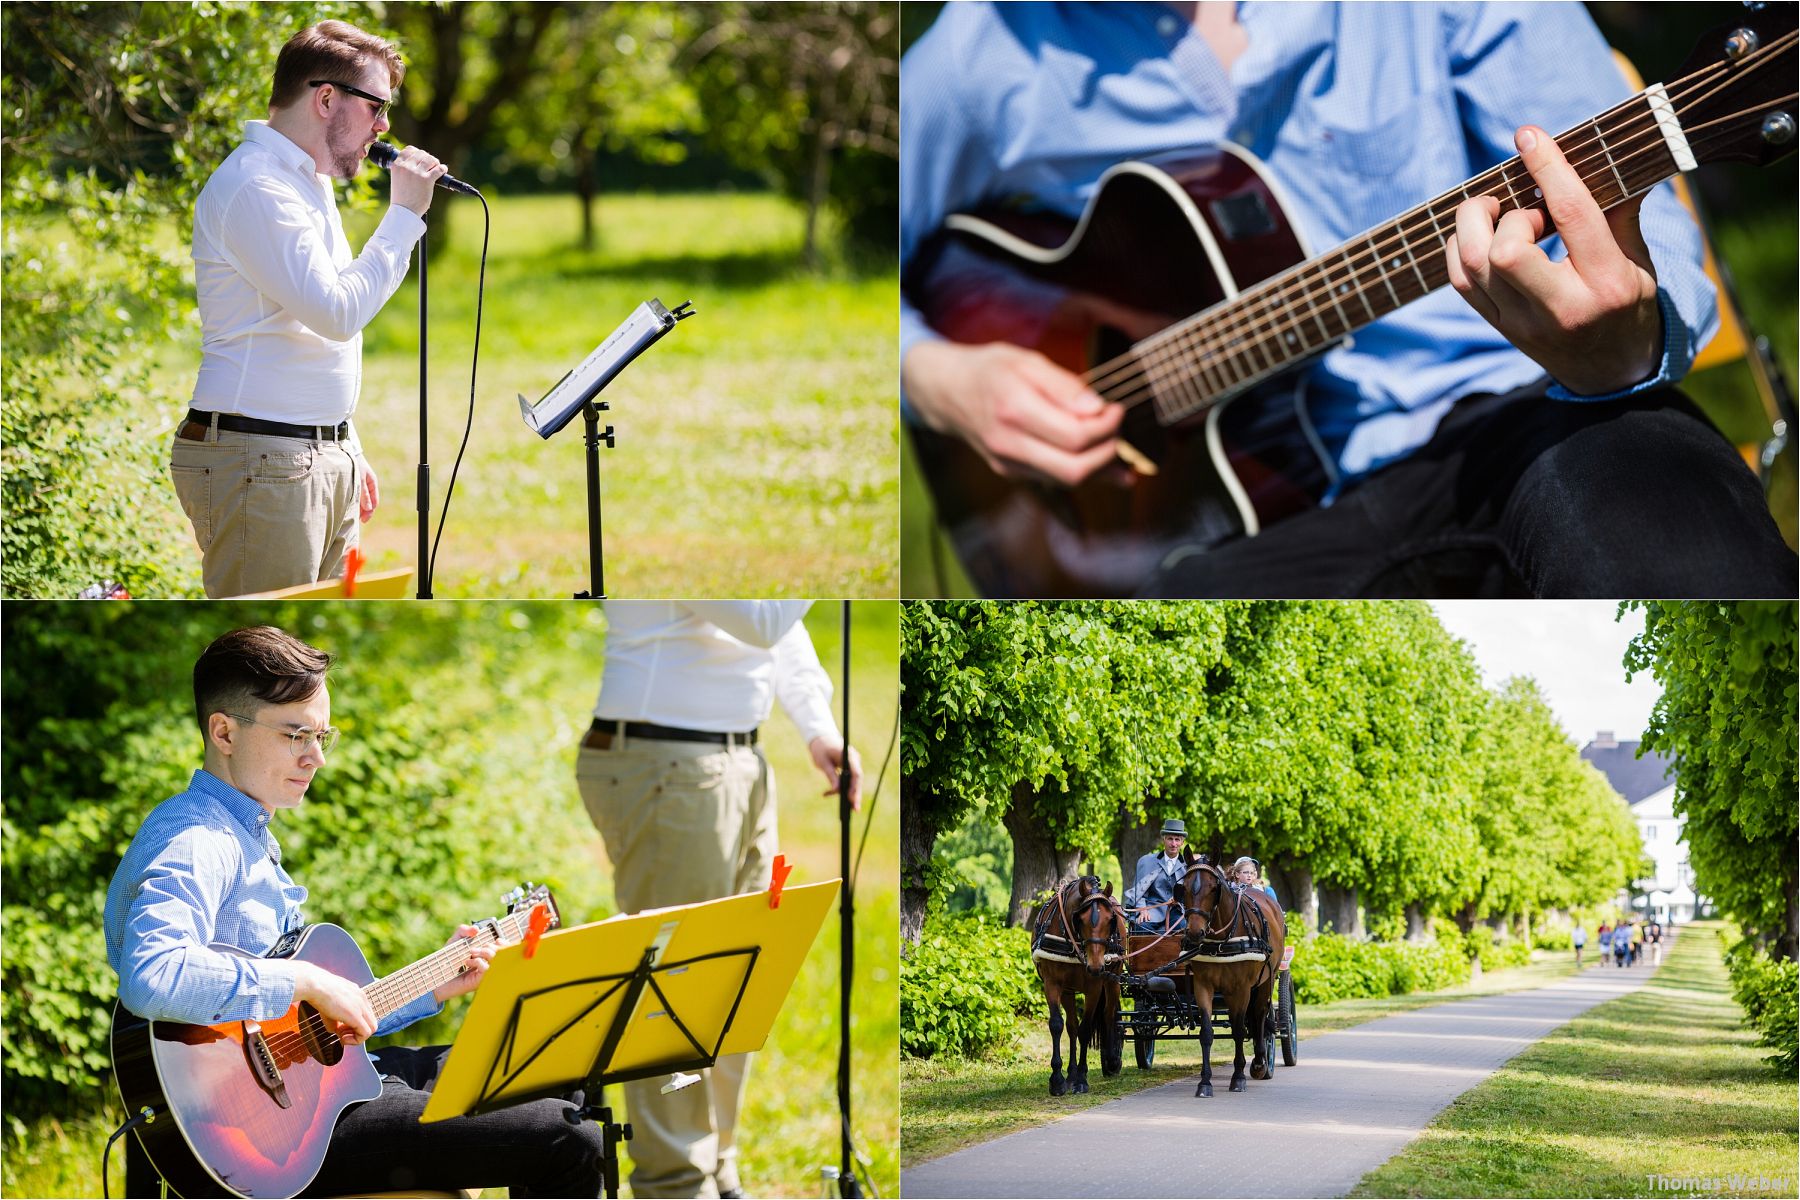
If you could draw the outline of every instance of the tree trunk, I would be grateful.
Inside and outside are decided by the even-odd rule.
[[[1300,912],[1303,928],[1310,930],[1318,930],[1319,911],[1312,873],[1303,862],[1285,858],[1265,865],[1271,881],[1285,910]]]
[[[1332,885],[1320,885],[1319,890],[1319,920],[1321,929],[1337,933],[1345,937],[1360,938],[1364,936],[1358,901],[1358,894],[1356,888],[1342,888]]]
[[[1429,926],[1429,919],[1415,902],[1405,907],[1406,929],[1405,940],[1410,943],[1429,943],[1432,939]]]
[[[1122,812],[1115,840],[1115,847],[1123,879],[1120,885],[1120,892],[1136,887],[1136,866],[1139,859],[1158,848],[1161,821],[1157,818],[1147,819],[1141,822],[1128,822]]]
[[[1466,935],[1471,931],[1475,923],[1476,906],[1474,902],[1470,902],[1456,915],[1455,920],[1460,931]]]
[[[1015,786],[1003,819],[1014,846],[1014,858],[1009,925],[1022,926],[1029,920],[1031,909],[1041,893],[1053,890],[1060,883],[1074,876],[1079,859],[1079,851],[1056,846],[1051,835],[1035,811],[1036,793],[1022,782]]]
[[[819,263],[817,249],[817,227],[819,214],[826,201],[829,187],[831,141],[835,133],[836,125],[829,115],[821,120],[814,141],[806,215],[803,252],[807,270],[817,270]]]
[[[916,944],[921,934],[930,895],[927,873],[937,832],[924,817],[916,783],[902,775],[901,784],[901,932],[903,952]]]
[[[594,210],[597,192],[595,173],[595,151],[579,138],[576,150],[577,166],[575,181],[581,212],[581,237],[580,246],[583,251],[590,251],[594,248],[596,231]]]

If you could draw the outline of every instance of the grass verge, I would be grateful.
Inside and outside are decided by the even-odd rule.
[[[1730,994],[1715,923],[1689,925],[1656,976],[1636,992],[1596,1007],[1537,1043],[1452,1103],[1407,1149],[1363,1178],[1353,1196],[1652,1196],[1682,1194],[1763,1196],[1796,1194],[1796,1084],[1768,1069]]]
[[[1043,1020],[1021,1017],[1010,1050],[982,1061],[901,1060],[900,1088],[904,1115],[901,1136],[902,1160],[910,1165],[1048,1121],[1198,1072],[1201,1053],[1198,1042],[1159,1042],[1154,1068],[1139,1071],[1127,1046],[1122,1075],[1107,1080],[1100,1074],[1097,1052],[1089,1052],[1091,1093],[1058,1097],[1048,1096],[1049,1037]],[[1299,1070],[1304,1068],[1307,1038],[1401,1012],[1472,996],[1525,990],[1546,985],[1575,972],[1573,952],[1540,952],[1528,966],[1489,973],[1471,984],[1447,990],[1300,1007],[1297,1016],[1302,1044]],[[1215,1043],[1215,1066],[1221,1050],[1229,1062],[1229,1040]]]

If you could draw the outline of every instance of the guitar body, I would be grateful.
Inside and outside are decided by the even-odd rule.
[[[297,1005],[279,1018],[253,1023],[236,1021],[206,1026],[140,1018],[118,1005],[113,1016],[112,1043],[115,1075],[128,1113],[153,1108],[157,1119],[134,1130],[154,1166],[175,1192],[185,1197],[292,1197],[305,1188],[319,1172],[339,1115],[350,1105],[378,1097],[381,1081],[363,1045],[323,1044],[301,1027],[304,1014],[313,1028],[320,1019],[307,1005]],[[363,954],[348,933],[333,924],[311,925],[282,939],[267,957],[305,960],[363,986],[375,979]],[[258,1027],[279,1072],[279,1087],[271,1091],[253,1067],[254,1035],[246,1026]],[[212,948],[242,957],[254,957],[229,946]]]
[[[1107,173],[1078,223],[1043,213],[992,211],[952,216],[909,274],[908,294],[932,328],[951,340],[972,345],[1001,341],[1033,349],[1078,375],[1129,353],[1134,344],[1308,258],[1308,254],[1271,181],[1253,155],[1227,144],[1217,149],[1122,164]],[[1153,475],[1132,471],[1129,482],[1097,476],[1072,489],[1000,478],[963,440],[913,427],[917,457],[934,494],[939,518],[970,577],[989,596],[1105,596],[1134,594],[1148,572],[1177,546],[1204,546],[1257,531],[1282,516],[1315,505],[1330,479],[1301,409],[1299,385],[1291,378],[1262,386],[1186,420],[1164,426],[1150,402],[1131,404],[1120,436],[1157,467]]]

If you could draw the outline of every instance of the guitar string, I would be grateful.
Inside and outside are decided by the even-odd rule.
[[[1205,359],[1215,357],[1214,372],[1226,380],[1225,392],[1247,387],[1284,368],[1310,351],[1292,352],[1288,347],[1294,344],[1293,330],[1304,326],[1305,320],[1291,304],[1282,303],[1298,283],[1304,298],[1309,275],[1317,275],[1329,291],[1325,298],[1345,321],[1345,334],[1357,327],[1346,315],[1339,299],[1352,293],[1349,282],[1330,290],[1331,285],[1339,283],[1335,258],[1319,273],[1313,264],[1302,264],[1278,289],[1266,281],[1235,302],[1240,311],[1224,326],[1202,329],[1203,323],[1191,318],[1134,346],[1134,352],[1152,370],[1173,367],[1184,372],[1177,382],[1192,388],[1196,374],[1203,386],[1213,386],[1203,373],[1208,369]],[[1405,225],[1421,210],[1434,242],[1454,227],[1454,211],[1439,214],[1440,198],[1394,220],[1396,233],[1379,242],[1369,241],[1374,235],[1365,235],[1366,249],[1351,256],[1347,242],[1340,259],[1353,264],[1367,253],[1378,270],[1378,278],[1367,286],[1359,284],[1354,291],[1372,320],[1376,318],[1367,294],[1376,282],[1386,287],[1397,308],[1442,286],[1449,273],[1435,249],[1426,256],[1437,282],[1427,282],[1410,240],[1423,232],[1420,224]],[[1608,143],[1600,124],[1606,113],[1588,122],[1600,135],[1585,142],[1570,140],[1576,154],[1598,141],[1602,153],[1577,160],[1573,166],[1586,167],[1605,159],[1624,192],[1614,198],[1602,173],[1595,171],[1601,182],[1594,189],[1606,197],[1603,206],[1616,204],[1640,189],[1624,185],[1621,164],[1631,165],[1636,180],[1634,161],[1646,154],[1656,155],[1661,139],[1649,128],[1624,138],[1616,148]],[[1531,187],[1534,199],[1540,197],[1527,172],[1509,173],[1517,158],[1498,169],[1515,208],[1538,208],[1539,204],[1520,205],[1516,186]],[[1380,268],[1380,260],[1388,256],[1397,240],[1413,267],[1409,276],[1396,257],[1391,272]],[[1697,137],[1700,131],[1756,110],[1748,109],[1686,130]],[[1206,406],[1211,398],[1198,395],[1196,401],[1175,414],[1174,420]],[[1415,275],[1423,286],[1421,291],[1402,300],[1399,293],[1402,288],[1410,293]],[[1627,154],[1620,153],[1624,147],[1649,137],[1651,144]],[[1696,103],[1691,86],[1683,93],[1686,112]],[[1323,322],[1309,298],[1307,308],[1323,331]],[[1361,268],[1353,266],[1347,278],[1355,280]],[[1269,318],[1286,319],[1286,324],[1269,324]],[[1287,346],[1276,335],[1287,333]],[[1652,185],[1660,179],[1645,179],[1640,182]],[[1633,121],[1642,120],[1640,114],[1626,118]],[[1292,311],[1291,319],[1277,305]],[[1580,131],[1585,138],[1587,127],[1583,126]],[[1241,364],[1242,370],[1227,370]],[[1789,97],[1771,101],[1778,104]],[[1741,74],[1726,82],[1735,82]],[[1150,381],[1153,392],[1156,381]]]
[[[1308,275],[1323,265],[1323,283],[1336,284],[1339,262],[1349,266],[1348,278],[1355,279],[1366,264],[1358,265],[1365,256],[1375,265],[1390,252],[1396,240],[1405,248],[1417,271],[1417,258],[1411,254],[1410,237],[1421,233],[1425,226],[1416,223],[1406,228],[1404,223],[1423,213],[1433,233],[1442,236],[1444,229],[1435,210],[1445,197],[1436,198],[1396,218],[1388,224],[1402,227],[1380,243],[1368,243],[1352,255],[1349,242],[1344,244],[1338,257],[1325,265],[1325,256],[1294,268],[1278,289],[1270,287],[1275,281],[1263,281],[1246,296],[1230,301],[1241,308],[1230,324],[1215,326],[1199,334],[1184,327],[1198,318],[1187,318],[1175,329],[1162,331],[1135,345],[1131,353],[1087,372],[1097,380],[1105,380],[1108,368],[1118,365],[1136,369],[1142,359],[1159,366],[1174,360],[1172,356],[1197,349],[1209,352],[1230,344],[1221,339],[1254,326],[1257,308],[1265,308],[1290,296],[1298,284],[1301,292],[1307,291]],[[1597,164],[1602,158],[1610,158],[1615,169],[1620,164],[1614,147],[1608,144],[1603,130],[1597,138],[1589,136],[1589,128],[1599,129],[1600,122],[1623,113],[1633,123],[1649,115],[1639,103],[1646,98],[1641,91],[1577,129],[1564,134],[1570,141],[1565,154],[1579,154],[1598,144],[1602,152],[1575,161],[1576,168]],[[1498,195],[1486,189],[1497,183],[1504,185],[1515,207],[1519,207],[1516,185],[1532,186],[1528,172],[1524,172],[1517,156],[1461,186],[1466,197],[1471,186],[1483,187],[1483,195]],[[1696,98],[1694,93],[1706,86],[1709,78],[1729,68],[1717,64],[1677,81],[1675,96],[1680,96],[1684,112],[1719,89]],[[1624,156],[1624,162],[1657,150],[1661,144],[1660,131],[1652,125],[1623,138],[1618,149],[1647,139],[1649,144]],[[1337,298],[1350,293],[1341,288],[1328,299],[1346,325],[1346,331],[1354,327]],[[1756,66],[1764,66],[1773,52],[1797,35],[1791,33],[1772,43]],[[1374,312],[1367,295],[1370,288],[1358,286],[1355,293],[1369,313]],[[1257,368],[1248,378],[1253,381],[1258,372],[1275,371],[1293,360],[1291,356],[1270,368]],[[1255,366],[1248,353],[1261,342],[1247,343],[1239,356],[1250,366]],[[1391,282],[1394,276],[1383,270],[1378,281],[1397,293]],[[1246,382],[1226,375],[1228,391]],[[1726,85],[1742,78],[1742,71],[1725,80]],[[1307,305],[1316,318],[1320,310]],[[1291,328],[1302,322],[1297,315]],[[1399,271],[1398,276],[1405,281],[1405,272]],[[1737,113],[1723,120],[1736,120]],[[1142,353],[1148,343],[1150,354]],[[1265,361],[1274,357],[1264,352]],[[1111,380],[1098,386],[1111,386]]]
[[[1222,341],[1222,337],[1228,337],[1248,329],[1256,329],[1257,308],[1267,309],[1271,298],[1258,296],[1253,293],[1243,311],[1230,325],[1223,327],[1222,331],[1208,330],[1200,336],[1187,336],[1169,343],[1169,350],[1153,345],[1152,350],[1161,352],[1141,356],[1142,344],[1135,348],[1133,353],[1096,368],[1089,373],[1104,379],[1109,373],[1112,377],[1100,386],[1114,390],[1109,398],[1132,405],[1146,398],[1141,389],[1122,398],[1116,389],[1121,381],[1133,386],[1147,383],[1154,399],[1157,380],[1149,377],[1149,368],[1166,368],[1172,365],[1181,365],[1179,355],[1185,354],[1190,358],[1196,358],[1195,351],[1199,351],[1199,357],[1214,355],[1220,361],[1200,366],[1201,371],[1212,369],[1227,380],[1226,386],[1217,390],[1223,392],[1253,385],[1264,376],[1277,372],[1293,361],[1296,356],[1286,355],[1271,367],[1257,367],[1255,361],[1250,355],[1251,349],[1261,349],[1264,361],[1274,360],[1275,356],[1266,350],[1273,335],[1303,324],[1305,319],[1297,314],[1285,325],[1263,325],[1256,337],[1246,343],[1241,336],[1236,340],[1244,349],[1236,351],[1238,360],[1251,369],[1242,379],[1229,374],[1223,368],[1232,358],[1220,351],[1233,349],[1231,343]],[[1659,147],[1655,142],[1643,149],[1614,159],[1613,166],[1621,170],[1630,169],[1636,185],[1654,184],[1667,175],[1666,171],[1657,171],[1654,178],[1639,176],[1637,172],[1642,160],[1646,155],[1654,156]],[[1710,127],[1739,119],[1741,112],[1690,128],[1687,132],[1696,135],[1692,144],[1703,144],[1705,139],[1699,137],[1700,132]],[[1625,194],[1610,198],[1611,185],[1609,183],[1595,190],[1608,197],[1606,204],[1615,204],[1636,188],[1628,188]],[[1439,237],[1446,235],[1447,227],[1439,223],[1434,214],[1427,214],[1432,219],[1431,230]],[[1372,288],[1357,287],[1356,294],[1368,311],[1373,312],[1366,293]],[[1197,405],[1192,405],[1174,420],[1215,402],[1204,396]],[[1402,270],[1396,273],[1402,287],[1411,292],[1410,277]],[[1392,289],[1395,276],[1383,271],[1378,281]],[[1336,268],[1334,264],[1325,273],[1326,282],[1336,282]],[[1346,332],[1355,327],[1354,323],[1349,322],[1342,309],[1334,300],[1333,305],[1339,308],[1340,316],[1346,319]],[[1209,388],[1214,386],[1211,381],[1203,376],[1200,382]],[[1409,232],[1415,236],[1420,232],[1420,226],[1414,226]],[[1510,193],[1513,182],[1523,182],[1508,178],[1506,182]],[[1442,260],[1434,255],[1434,273]],[[1595,159],[1582,160],[1585,166]],[[1350,257],[1346,245],[1344,258]],[[1128,369],[1122,371],[1118,370],[1119,365]],[[1269,313],[1260,314],[1265,320]],[[1410,296],[1406,303],[1418,296]],[[1157,342],[1156,337],[1146,341]],[[1139,357],[1142,361],[1131,361]],[[1436,290],[1435,286],[1427,290]]]
[[[488,930],[479,930],[474,937],[451,943],[401,970],[376,980],[363,989],[373,1005],[403,998],[415,985],[401,986],[401,976],[430,974],[422,969],[443,957],[447,965],[450,955],[460,951],[466,956],[468,950],[492,941],[499,944],[502,940]],[[265,1035],[265,1044],[278,1053],[308,1049],[305,1031],[314,1033],[323,1045],[342,1041],[316,1010],[297,1019],[295,1031]],[[432,990],[460,974],[460,969],[446,975],[428,990]],[[512,913],[498,920],[501,925],[521,920]]]
[[[1178,365],[1178,355],[1215,354],[1231,345],[1225,339],[1257,326],[1257,317],[1267,318],[1271,312],[1257,313],[1294,293],[1296,283],[1303,292],[1306,284],[1319,282],[1310,278],[1324,261],[1323,257],[1295,269],[1293,276],[1276,289],[1268,289],[1268,280],[1263,286],[1266,290],[1234,301],[1243,306],[1232,323],[1214,327],[1197,336],[1180,331],[1184,336],[1171,336],[1171,331],[1165,331],[1138,344],[1131,353],[1094,368],[1087,373],[1097,390],[1115,388],[1121,381],[1137,384],[1149,374],[1145,368]],[[1344,262],[1355,264],[1366,257],[1373,264],[1386,255],[1396,241],[1406,246],[1415,271],[1422,275],[1417,258],[1411,254],[1409,240],[1429,228],[1434,235],[1443,236],[1446,232],[1445,218],[1454,226],[1454,213],[1440,215],[1435,210],[1442,201],[1440,197],[1391,222],[1403,226],[1397,233],[1378,243],[1371,243],[1352,254],[1347,243],[1337,259],[1325,265],[1322,277],[1324,284],[1338,283],[1338,264]],[[1615,146],[1607,142],[1603,132],[1600,137],[1576,137],[1573,130],[1564,136],[1571,138],[1567,152],[1578,154],[1598,143],[1602,152],[1576,160],[1575,167],[1585,167],[1609,158],[1621,175],[1629,167],[1636,184],[1654,183],[1658,180],[1638,177],[1637,170],[1645,155],[1654,156],[1662,145],[1659,130],[1647,128],[1621,139],[1618,130],[1614,131]],[[1257,368],[1249,352],[1259,348],[1266,362],[1276,357],[1266,351],[1270,335],[1300,326],[1307,318],[1297,314],[1284,326],[1263,327],[1259,337],[1247,343],[1239,339],[1238,357],[1255,371],[1246,379],[1234,379],[1228,375],[1227,391],[1256,380],[1256,371],[1264,374],[1279,370],[1292,361],[1294,356],[1286,355],[1272,367]],[[1462,186],[1465,193],[1478,186],[1492,187],[1489,176],[1498,176],[1497,182],[1505,186],[1514,204],[1518,206],[1517,185],[1530,185],[1529,173],[1512,174],[1512,169],[1520,165],[1516,158],[1491,170]],[[1403,269],[1390,273],[1382,270],[1376,282],[1392,288],[1396,277],[1410,292],[1411,276]],[[1595,126],[1620,110],[1635,109],[1644,97],[1640,92],[1621,104],[1613,113],[1603,113],[1591,120],[1588,125]],[[1680,91],[1686,109],[1691,109],[1694,103],[1693,92],[1705,83],[1692,84]],[[1355,293],[1367,311],[1374,311],[1366,296],[1371,287],[1357,286]],[[1736,120],[1740,113],[1688,129],[1691,134],[1725,121]],[[1348,327],[1355,328],[1334,296],[1330,301]],[[1648,139],[1648,145],[1624,154],[1623,147]],[[1422,211],[1426,223],[1415,223],[1408,227],[1403,224]],[[1125,404],[1135,403],[1146,397],[1134,395],[1122,399]],[[1428,261],[1435,260],[1433,272],[1442,259],[1430,254]],[[1625,197],[1621,195],[1605,202],[1613,205]],[[1348,277],[1355,278],[1358,269],[1353,265]],[[1144,354],[1145,343],[1150,343],[1150,354]],[[1308,309],[1315,315],[1320,311],[1309,304]],[[1350,295],[1341,289],[1336,296]],[[1228,360],[1221,356],[1219,368]],[[1694,81],[1703,72],[1687,78]],[[1213,386],[1208,380],[1202,379],[1207,387]],[[1116,394],[1108,398],[1121,400]],[[1496,194],[1483,190],[1484,195]]]
[[[1281,345],[1279,335],[1302,325],[1307,318],[1270,312],[1249,312],[1228,333],[1238,335],[1224,342],[1216,335],[1183,343],[1118,373],[1104,387],[1102,394],[1127,407],[1158,398],[1157,386],[1171,381],[1192,391],[1195,377],[1207,388],[1215,386],[1203,374],[1209,371],[1227,380],[1225,386],[1176,408],[1158,414],[1167,424],[1217,404],[1219,395],[1248,388],[1284,369],[1303,355],[1283,353],[1279,360],[1267,347]],[[1660,182],[1667,174],[1652,165],[1646,173],[1640,160],[1655,153],[1653,147],[1618,160],[1615,166],[1633,181],[1627,192],[1616,192],[1610,181],[1596,186],[1593,193],[1603,208],[1616,205],[1641,188]],[[1439,289],[1449,274],[1439,251],[1427,261],[1435,281],[1429,289],[1415,292],[1412,277],[1403,270],[1391,276],[1384,271],[1375,281],[1405,295],[1396,308]],[[1446,238],[1454,225],[1433,225],[1433,234]],[[1226,373],[1233,361],[1245,364],[1241,376]],[[1353,291],[1372,312],[1364,292],[1371,290],[1359,286]],[[1250,357],[1253,350],[1260,350],[1267,366],[1260,366]],[[1361,327],[1352,323],[1344,332]],[[1379,318],[1371,316],[1365,324]]]
[[[1273,300],[1278,299],[1290,291],[1292,283],[1304,281],[1307,272],[1297,267],[1294,280],[1289,280],[1283,288],[1269,296],[1259,296],[1254,292],[1244,300],[1236,301],[1244,308],[1229,325],[1207,330],[1200,336],[1185,336],[1176,341],[1167,337],[1169,331],[1145,340],[1155,344],[1161,339],[1168,343],[1169,349],[1164,350],[1161,345],[1152,345],[1150,355],[1143,355],[1144,344],[1140,343],[1132,353],[1093,369],[1089,374],[1103,381],[1098,387],[1115,389],[1120,381],[1135,385],[1143,382],[1149,373],[1145,368],[1165,368],[1171,365],[1181,365],[1178,355],[1185,354],[1192,358],[1196,350],[1203,356],[1231,348],[1231,343],[1221,340],[1256,326],[1257,308],[1266,309]],[[1218,391],[1228,391],[1257,382],[1263,376],[1280,370],[1298,356],[1287,355],[1272,367],[1257,367],[1249,352],[1253,348],[1262,348],[1264,361],[1271,360],[1275,357],[1266,350],[1270,335],[1294,328],[1304,323],[1305,318],[1296,314],[1286,326],[1265,326],[1258,337],[1246,342],[1240,337],[1236,340],[1244,347],[1236,356],[1253,369],[1248,376],[1238,378],[1226,373],[1222,367],[1231,360],[1229,355],[1219,354],[1220,362],[1200,367],[1201,371],[1212,369],[1227,380],[1226,386]],[[1635,180],[1644,184],[1658,181],[1636,176],[1638,164],[1646,154],[1654,156],[1659,146],[1655,141],[1645,148],[1613,159],[1614,168],[1631,168]],[[1430,210],[1436,205],[1425,205],[1433,234],[1444,236],[1446,228]],[[1696,134],[1710,126],[1737,119],[1742,114],[1732,114],[1718,120],[1695,126],[1687,132]],[[1369,304],[1366,292],[1372,289],[1357,287],[1356,294],[1368,311],[1372,313],[1374,305]],[[1335,263],[1326,270],[1324,277],[1327,283],[1337,283]],[[1333,298],[1332,304],[1339,309],[1340,317],[1344,317],[1347,331],[1356,327]],[[1382,271],[1379,281],[1392,289],[1394,276]],[[1411,291],[1410,277],[1402,270],[1397,275],[1402,285]],[[1125,403],[1135,403],[1144,398],[1140,393],[1123,398]],[[1513,183],[1520,182],[1512,178],[1504,178],[1516,204],[1516,195],[1512,188]],[[1422,227],[1415,225],[1400,236],[1417,235]],[[1199,404],[1190,408],[1190,412],[1208,405],[1208,400],[1203,398]],[[1589,165],[1602,155],[1582,160],[1581,165]],[[1208,387],[1214,387],[1211,381],[1203,377],[1200,382]],[[1340,258],[1350,258],[1347,243]],[[1433,254],[1434,268],[1443,261]],[[1149,385],[1154,395],[1156,380],[1150,379]],[[1625,197],[1621,195],[1615,199],[1608,199],[1607,203],[1614,203]],[[1110,398],[1118,401],[1122,398],[1115,392]],[[1610,184],[1600,190],[1604,193],[1610,191]],[[1321,260],[1314,260],[1314,264],[1305,264],[1306,268],[1314,266]],[[1318,311],[1309,304],[1309,308],[1315,315]],[[1369,251],[1363,251],[1354,257],[1360,257]],[[1498,169],[1503,173],[1507,163]],[[1417,269],[1417,259],[1413,258],[1414,264]],[[1265,319],[1270,313],[1261,314]],[[1659,177],[1667,172],[1658,172]],[[1122,365],[1126,370],[1118,370]]]
[[[1265,350],[1270,343],[1278,345],[1277,335],[1304,323],[1305,318],[1297,315],[1283,323],[1281,314],[1265,313],[1263,317],[1276,316],[1276,323],[1259,325],[1240,320],[1237,327],[1255,332],[1248,342],[1241,337],[1230,343],[1189,342],[1180,353],[1166,353],[1143,362],[1127,362],[1101,390],[1108,399],[1130,408],[1146,399],[1158,400],[1156,370],[1187,367],[1187,377],[1174,382],[1191,385],[1196,374],[1204,387],[1215,387],[1203,372],[1210,371],[1227,379],[1226,385],[1171,413],[1158,412],[1165,425],[1217,404],[1222,393],[1244,390],[1283,370],[1301,356],[1288,353],[1270,366],[1260,367],[1249,356],[1250,348],[1263,348],[1264,361],[1276,358]],[[1621,172],[1632,173],[1633,184],[1624,192],[1615,194],[1608,183],[1594,189],[1603,207],[1616,205],[1635,191],[1667,179],[1667,172],[1657,169],[1639,175],[1640,164],[1633,161],[1654,152],[1654,147],[1618,161]],[[1235,356],[1250,368],[1241,378],[1226,374],[1223,368]],[[1399,303],[1404,305],[1442,286],[1444,279],[1440,279],[1428,290],[1409,295]],[[1431,264],[1434,278],[1440,269],[1448,276],[1441,257],[1434,256]],[[1412,293],[1412,286],[1405,272],[1397,274],[1402,289]],[[1437,226],[1434,232],[1446,237],[1451,227]],[[1701,147],[1705,139],[1693,138],[1689,144]],[[1364,288],[1356,291],[1368,308]],[[1388,283],[1393,278],[1384,273],[1379,282]],[[1351,324],[1344,332],[1361,326]]]

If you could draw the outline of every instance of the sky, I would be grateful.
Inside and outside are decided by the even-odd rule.
[[[1487,685],[1493,687],[1512,675],[1534,677],[1566,734],[1583,747],[1601,730],[1610,730],[1621,740],[1639,739],[1661,690],[1649,672],[1642,672],[1628,685],[1621,662],[1627,643],[1643,629],[1643,613],[1633,610],[1615,622],[1616,601],[1511,600],[1507,601],[1436,601],[1431,604],[1444,628],[1468,645]]]

